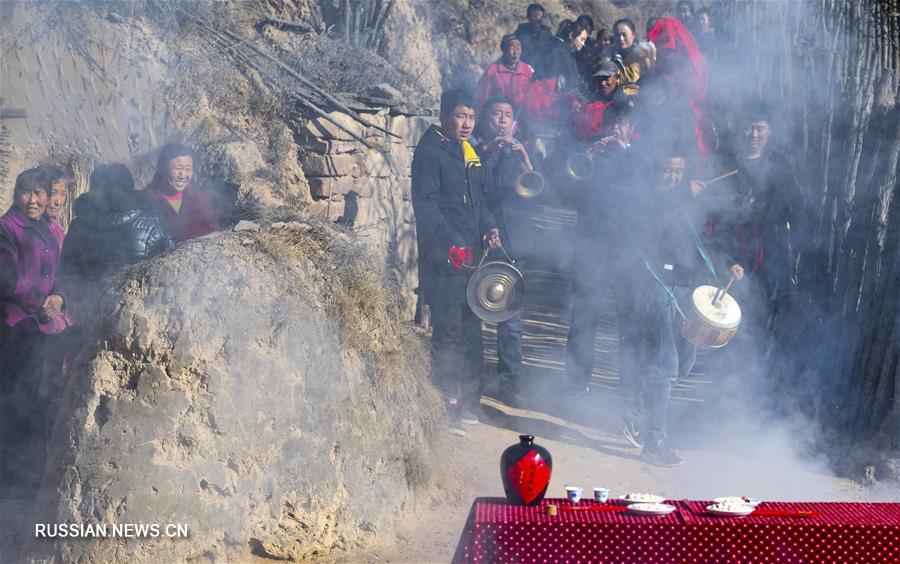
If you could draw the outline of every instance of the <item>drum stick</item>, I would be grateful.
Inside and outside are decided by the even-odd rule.
[[[715,295],[712,301],[712,305],[715,305],[724,295],[728,293],[728,291],[736,279],[733,275],[729,281],[722,290],[718,291]]]
[[[731,171],[704,182],[707,186],[730,177],[737,174],[738,172],[736,169]]]

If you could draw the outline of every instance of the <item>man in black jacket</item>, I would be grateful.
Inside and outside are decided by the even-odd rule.
[[[412,198],[416,218],[419,276],[419,286],[425,302],[431,307],[433,377],[446,396],[456,434],[465,434],[459,423],[476,424],[483,381],[483,347],[481,322],[466,304],[466,284],[484,250],[500,245],[499,232],[486,204],[482,190],[483,172],[479,157],[468,141],[475,124],[475,107],[473,94],[461,89],[453,89],[442,93],[440,125],[429,128],[417,145],[412,165]]]
[[[540,4],[535,3],[529,5],[526,12],[528,22],[519,24],[515,32],[516,36],[521,40],[522,46],[521,60],[529,64],[536,69],[541,62],[542,56],[547,45],[554,39],[554,35],[550,29],[542,23],[545,10]]]

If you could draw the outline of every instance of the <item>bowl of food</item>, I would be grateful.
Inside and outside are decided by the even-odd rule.
[[[743,496],[728,496],[724,497],[718,497],[712,500],[717,504],[725,503],[730,504],[743,504],[755,507],[761,503],[761,500],[754,498]]]
[[[663,503],[633,503],[628,506],[627,512],[642,515],[666,515],[676,510],[676,507],[672,505]]]
[[[726,516],[746,516],[752,514],[756,507],[745,503],[723,502],[707,506],[706,510],[713,515]]]
[[[619,497],[617,498],[620,503],[627,505],[638,503],[660,503],[664,501],[664,497],[652,494],[644,493],[634,493],[634,492]]]

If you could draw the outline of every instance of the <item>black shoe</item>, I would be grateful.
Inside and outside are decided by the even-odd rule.
[[[637,448],[641,448],[643,445],[643,439],[640,435],[640,432],[637,428],[634,423],[630,421],[626,421],[623,430],[623,434],[628,442]]]
[[[663,441],[656,443],[651,443],[645,444],[640,455],[643,461],[659,466],[677,466],[683,463],[683,459],[679,456],[670,448]]]
[[[467,408],[463,408],[460,415],[459,420],[462,423],[468,425],[475,425],[479,423],[479,419],[477,415],[468,409]]]
[[[466,437],[467,433],[463,426],[461,422],[457,420],[451,419],[448,423],[447,428],[448,432],[453,435],[461,437]]]
[[[564,397],[569,400],[579,400],[586,396],[589,392],[589,385],[570,382],[567,383],[563,392]]]
[[[527,408],[527,400],[520,392],[515,385],[503,385],[497,394],[497,399],[508,406],[518,408]]]

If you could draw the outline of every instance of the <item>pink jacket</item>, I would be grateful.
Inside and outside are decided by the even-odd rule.
[[[524,100],[534,71],[532,67],[520,60],[512,70],[498,60],[487,67],[478,84],[476,94],[476,111],[480,117],[486,100],[493,96],[503,96],[508,98],[518,110]]]
[[[26,320],[33,320],[42,334],[54,334],[62,332],[71,324],[65,310],[48,323],[41,322],[39,313],[44,300],[51,294],[63,295],[55,288],[59,269],[63,230],[56,221],[45,218],[35,222],[29,219],[14,206],[0,218],[0,320],[11,328]]]

